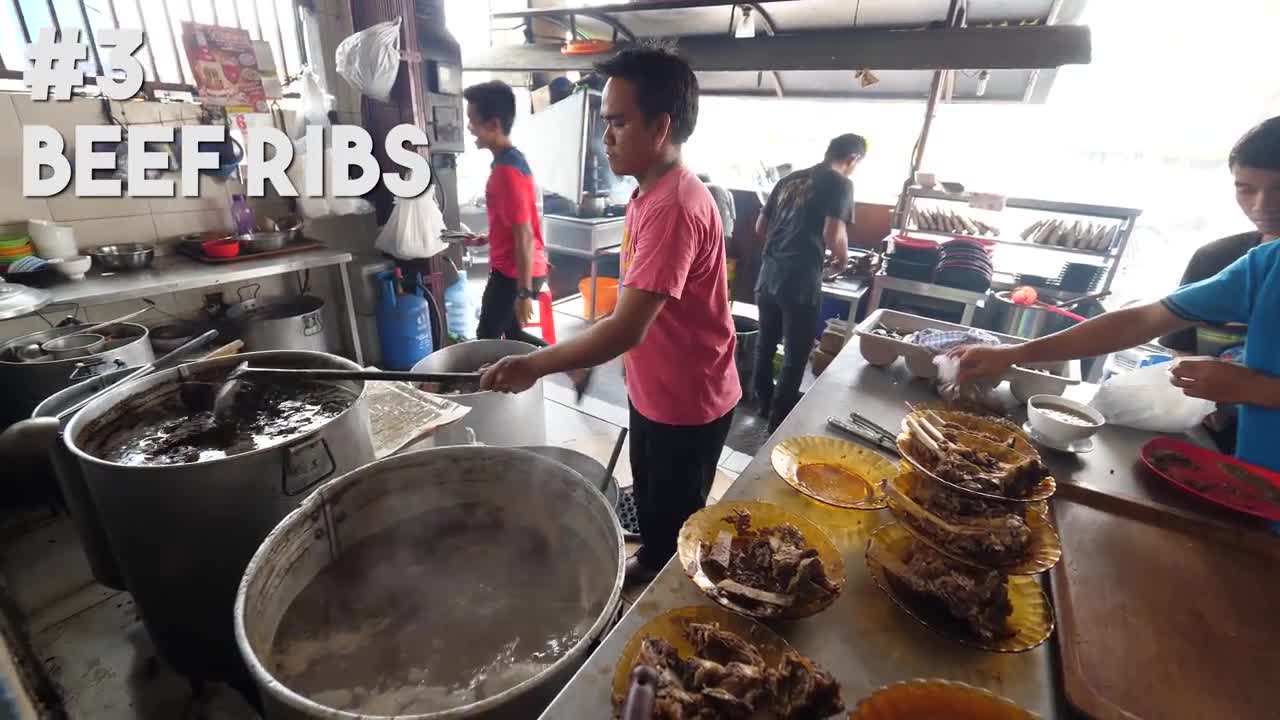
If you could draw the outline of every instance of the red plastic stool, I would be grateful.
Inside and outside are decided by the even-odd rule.
[[[542,339],[549,344],[556,344],[556,337],[552,295],[548,289],[543,289],[538,296],[538,311],[536,320],[527,324],[525,329],[536,328],[541,330]]]

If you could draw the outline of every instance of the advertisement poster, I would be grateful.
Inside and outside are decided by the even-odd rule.
[[[253,112],[268,112],[267,96],[253,43],[247,31],[243,29],[183,22],[183,39],[187,55],[201,102],[234,110]]]

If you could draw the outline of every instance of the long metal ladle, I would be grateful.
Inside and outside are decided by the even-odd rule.
[[[63,421],[117,386],[140,378],[167,367],[170,363],[184,356],[194,349],[216,338],[219,333],[215,330],[209,330],[150,363],[139,367],[119,380],[93,394],[89,397],[64,409],[54,416],[33,417],[12,424],[0,434],[0,456],[29,455],[47,451],[56,441]]]
[[[214,402],[214,419],[219,424],[231,421],[234,417],[236,404],[242,380],[247,376],[257,376],[293,380],[356,380],[395,381],[419,383],[480,382],[481,372],[419,372],[403,371],[275,368],[251,367],[245,362],[236,367],[216,392]]]

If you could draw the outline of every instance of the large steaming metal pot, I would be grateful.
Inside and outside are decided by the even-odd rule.
[[[546,444],[543,380],[539,379],[530,389],[518,394],[489,391],[451,395],[447,399],[472,408],[463,420],[439,429],[432,438],[436,446],[467,444],[472,441],[465,431],[469,428],[475,431],[475,440],[488,445],[508,447]],[[413,372],[473,372],[504,357],[531,353],[537,349],[533,345],[515,340],[474,340],[443,348],[434,352],[414,365]]]
[[[469,705],[423,715],[398,715],[399,720],[451,720],[480,717],[490,720],[536,717],[585,660],[594,642],[608,630],[617,615],[624,574],[623,532],[601,492],[565,465],[525,450],[474,445],[436,448],[397,455],[366,466],[322,486],[267,537],[247,568],[235,602],[236,639],[242,656],[262,694],[268,720],[349,719],[359,716],[327,707],[286,687],[272,673],[271,651],[280,625],[294,600],[322,570],[358,541],[404,521],[427,523],[464,505],[527,522],[532,518],[540,523],[553,553],[567,542],[590,550],[582,592],[601,610],[580,618],[589,629],[573,647],[545,671],[513,687]],[[522,588],[504,576],[494,576],[491,581],[494,598],[510,598],[510,613],[519,613]]]
[[[73,326],[50,329],[0,342],[0,395],[4,400],[0,405],[0,427],[31,416],[36,406],[52,394],[90,378],[123,368],[144,365],[155,359],[146,327],[135,323],[123,323],[110,328],[112,339],[103,351],[87,357],[62,359],[24,360],[19,352],[24,348],[77,332],[81,327]]]
[[[79,464],[120,571],[156,647],[178,671],[197,677],[226,677],[238,671],[231,615],[237,585],[250,558],[271,529],[324,481],[374,460],[367,400],[362,381],[345,383],[360,394],[351,407],[321,427],[277,445],[217,460],[169,466],[126,466],[98,459],[85,451],[87,442],[113,422],[121,422],[176,390],[176,383],[187,380],[219,382],[238,364],[247,360],[255,366],[360,369],[356,364],[331,354],[297,351],[271,351],[196,362],[152,375],[116,389],[89,404],[66,424],[62,437]]]

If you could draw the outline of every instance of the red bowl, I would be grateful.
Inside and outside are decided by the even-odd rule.
[[[228,258],[237,256],[240,252],[240,244],[238,240],[233,238],[220,238],[218,239],[206,241],[201,243],[201,247],[202,251],[206,256],[216,258]]]

